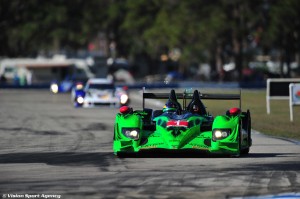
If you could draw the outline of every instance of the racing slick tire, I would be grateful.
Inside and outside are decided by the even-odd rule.
[[[251,144],[252,146],[251,130],[251,117],[249,109],[248,111],[247,109],[245,121],[247,124],[246,123],[247,129],[246,128],[247,132],[247,137],[248,147],[244,149],[242,149],[241,154],[245,155],[249,154],[250,148]]]

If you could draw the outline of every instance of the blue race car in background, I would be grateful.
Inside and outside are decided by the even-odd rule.
[[[77,83],[72,92],[71,97],[73,103],[75,107],[95,107],[105,105],[111,105],[117,107],[129,104],[129,98],[128,89],[125,87],[116,87],[113,82],[114,81],[104,78],[92,78],[87,81],[85,86],[81,83]]]

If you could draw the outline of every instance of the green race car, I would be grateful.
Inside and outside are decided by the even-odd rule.
[[[156,152],[160,151],[175,152],[187,152],[191,151],[204,152],[210,154],[217,154],[234,156],[238,156],[249,153],[250,146],[252,145],[251,132],[251,122],[250,111],[242,112],[240,108],[232,108],[228,110],[222,115],[214,117],[208,113],[201,99],[224,100],[241,100],[240,94],[206,94],[200,93],[196,90],[192,93],[183,92],[177,95],[173,89],[170,93],[147,93],[143,92],[143,110],[134,110],[127,106],[120,107],[120,113],[117,113],[114,128],[113,150],[116,155],[133,154],[137,154],[143,152]],[[163,110],[154,110],[145,108],[145,98],[160,99],[167,99],[167,102]],[[182,107],[177,99],[183,99]]]

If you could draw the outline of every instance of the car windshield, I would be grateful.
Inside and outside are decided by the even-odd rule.
[[[114,85],[112,84],[89,84],[88,89],[96,89],[101,90],[114,89]]]

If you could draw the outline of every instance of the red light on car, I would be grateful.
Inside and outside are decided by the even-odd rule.
[[[121,107],[120,107],[119,111],[121,112],[119,113],[125,114],[129,112],[130,110],[131,109],[127,106],[123,106]]]
[[[77,82],[79,83],[76,83],[76,89],[79,90],[83,89],[83,84],[81,82]]]
[[[129,90],[128,89],[128,86],[124,86],[121,88],[125,91]]]
[[[240,113],[242,111],[240,109],[235,107],[236,108],[231,108],[229,111],[230,115],[236,115]]]

